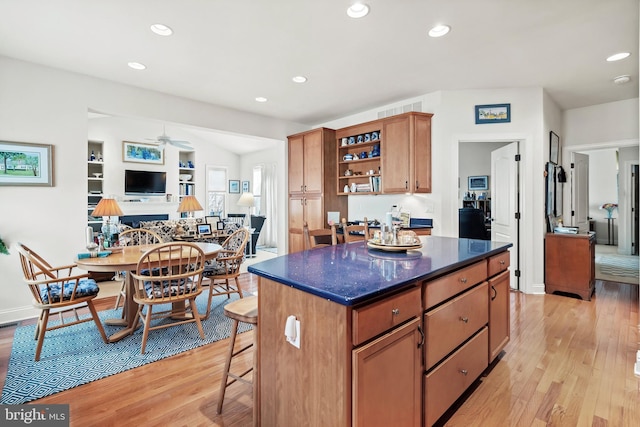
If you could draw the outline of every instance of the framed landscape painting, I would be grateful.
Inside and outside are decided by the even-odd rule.
[[[510,108],[510,104],[493,104],[489,105],[475,105],[475,124],[500,123],[506,123],[511,121]]]
[[[53,145],[0,141],[0,186],[53,186]]]
[[[157,145],[133,142],[123,141],[123,162],[131,162],[164,165],[164,150]]]
[[[229,193],[233,194],[240,193],[240,181],[238,180],[229,180]]]

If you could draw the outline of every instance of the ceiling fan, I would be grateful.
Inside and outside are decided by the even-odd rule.
[[[164,148],[166,144],[172,145],[176,147],[188,150],[193,150],[193,147],[191,146],[189,141],[173,140],[166,133],[164,125],[163,127],[163,134],[155,138],[145,138],[148,140],[153,141],[158,144],[159,148]]]

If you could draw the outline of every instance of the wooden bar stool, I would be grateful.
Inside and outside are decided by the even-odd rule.
[[[254,346],[257,338],[258,316],[258,300],[256,296],[248,296],[227,304],[224,308],[224,315],[233,320],[228,353],[225,364],[225,368],[221,380],[220,395],[217,408],[217,413],[221,414],[226,387],[237,381],[240,381],[254,386],[254,401],[255,399],[255,382],[257,358],[256,351],[254,347],[253,360],[253,366],[240,374],[235,374],[230,372],[232,358],[242,353],[246,350]],[[236,351],[234,350],[239,321],[254,325],[254,338],[253,342]],[[254,381],[250,381],[243,378],[246,374],[254,370]],[[228,381],[228,376],[233,379]]]

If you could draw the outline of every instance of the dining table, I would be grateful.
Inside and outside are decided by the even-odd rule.
[[[105,323],[109,325],[123,326],[124,328],[107,337],[110,343],[116,342],[135,332],[134,324],[138,309],[138,304],[134,301],[133,297],[135,290],[135,282],[130,272],[135,271],[139,260],[146,251],[160,245],[161,244],[153,244],[149,245],[128,246],[112,249],[108,256],[98,257],[79,258],[74,261],[79,268],[92,272],[113,272],[114,274],[123,271],[129,272],[125,275],[126,287],[122,318],[107,319]],[[203,250],[205,256],[205,260],[210,260],[216,257],[219,252],[222,248],[219,244],[203,242],[192,242]]]

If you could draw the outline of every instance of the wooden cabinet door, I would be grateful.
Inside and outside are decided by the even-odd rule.
[[[412,157],[413,175],[414,176],[413,189],[414,193],[431,193],[431,187],[432,166],[431,161],[431,117],[416,116],[414,119],[414,148]]]
[[[381,159],[382,189],[384,193],[404,193],[409,191],[409,179],[410,132],[410,119],[407,115],[402,117],[391,118],[384,121],[383,126],[381,148]]]
[[[323,169],[323,129],[319,129],[304,135],[304,192],[307,194],[320,194],[322,191],[322,185],[325,171]]]
[[[304,205],[305,215],[304,217],[307,222],[310,229],[315,229],[324,228],[327,220],[324,216],[323,201],[322,197],[306,197]]]
[[[415,319],[366,345],[353,351],[353,426],[421,426],[421,348],[419,344],[422,338],[419,329],[420,319]]]
[[[289,202],[289,253],[297,252],[304,249],[303,238],[304,210],[304,197],[290,197]]]
[[[288,150],[289,154],[288,163],[288,172],[289,194],[302,194],[304,190],[304,139],[302,135],[290,137],[288,141],[289,145]]]
[[[509,271],[505,271],[497,276],[489,280],[489,364],[493,361],[503,349],[510,340],[510,275]]]

